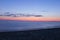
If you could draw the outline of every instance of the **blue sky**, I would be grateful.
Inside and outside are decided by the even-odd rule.
[[[8,12],[15,13],[19,13],[32,14],[36,14],[43,15],[45,17],[60,17],[60,0],[0,0],[0,15],[2,11],[3,12]]]

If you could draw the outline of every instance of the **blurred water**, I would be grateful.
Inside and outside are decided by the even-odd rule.
[[[58,28],[59,27],[60,29],[60,22],[28,22],[24,21],[26,22],[20,21],[14,21],[4,20],[0,20],[0,32],[3,31],[14,31],[27,30],[32,30],[37,29],[41,29],[54,28]]]

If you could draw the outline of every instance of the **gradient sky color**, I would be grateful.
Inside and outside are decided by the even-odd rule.
[[[60,21],[60,20],[59,16],[58,18],[54,17],[10,17],[4,16],[6,17],[2,16],[4,17],[0,16],[0,20],[15,20],[26,21]]]
[[[19,13],[30,14],[37,14],[42,15],[47,18],[48,17],[52,18],[53,17],[57,17],[59,20],[60,16],[60,0],[0,0],[0,14],[4,12]]]

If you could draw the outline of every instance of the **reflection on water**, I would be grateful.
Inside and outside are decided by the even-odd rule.
[[[37,29],[41,29],[52,28],[56,28],[60,27],[60,22],[29,22],[17,21],[12,21],[4,20],[0,20],[0,31],[8,31],[6,30],[10,31],[23,30],[30,30]]]

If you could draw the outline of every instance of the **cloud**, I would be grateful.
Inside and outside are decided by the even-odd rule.
[[[21,14],[23,13],[16,14],[18,13],[14,14],[9,12],[5,12],[4,14],[0,14],[0,16],[7,16],[18,17],[18,16],[22,17],[20,16],[25,17],[32,17],[30,16],[37,17],[42,17],[42,15],[38,15],[26,14]]]
[[[42,17],[42,15],[33,15],[36,17]]]

